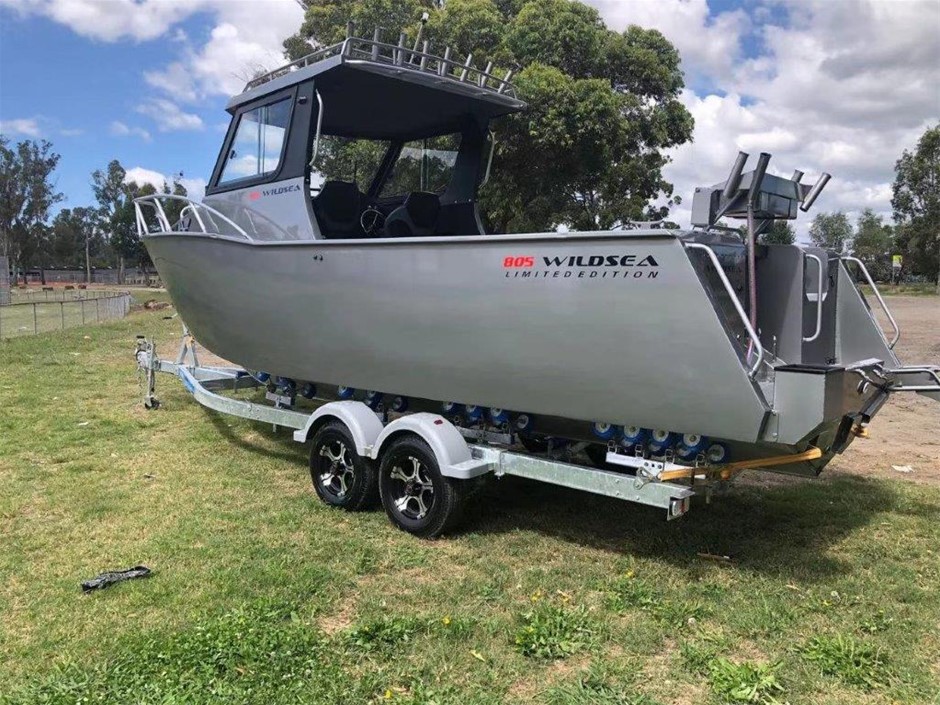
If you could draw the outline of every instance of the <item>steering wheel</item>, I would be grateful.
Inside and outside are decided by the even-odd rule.
[[[365,209],[360,218],[360,225],[367,236],[372,236],[384,226],[386,218],[385,214],[373,207],[369,207]]]

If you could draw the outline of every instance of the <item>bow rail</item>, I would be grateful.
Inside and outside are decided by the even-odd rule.
[[[175,234],[190,233],[225,236],[238,235],[250,242],[255,241],[245,230],[231,219],[212,207],[187,197],[173,194],[155,194],[136,198],[134,204],[137,230],[140,237],[157,234]],[[164,206],[165,201],[181,201],[185,203],[176,222],[172,224]],[[220,223],[224,224],[225,230],[220,227]]]

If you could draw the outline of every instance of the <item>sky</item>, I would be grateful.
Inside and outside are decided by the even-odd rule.
[[[811,183],[822,170],[834,175],[815,210],[844,210],[852,216],[869,207],[889,218],[894,164],[904,149],[912,149],[923,132],[940,121],[940,0],[588,0],[613,30],[635,24],[660,30],[680,51],[687,86],[680,97],[695,119],[694,141],[673,150],[665,175],[685,201],[670,218],[687,226],[694,187],[723,181],[738,150],[773,153],[770,172],[788,176],[799,168]],[[0,0],[0,132],[13,139],[48,138],[62,157],[56,178],[67,208],[92,203],[90,173],[117,157],[137,181],[158,182],[181,171],[189,192],[200,195],[217,156],[228,120],[224,105],[259,68],[273,68],[282,63],[281,42],[299,27],[303,12],[294,0]],[[797,229],[804,238],[809,220],[803,218]]]

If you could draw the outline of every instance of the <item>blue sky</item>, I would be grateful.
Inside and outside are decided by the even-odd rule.
[[[203,121],[200,129],[164,129],[160,119],[140,112],[144,103],[154,98],[154,90],[142,80],[144,73],[166,64],[169,54],[165,37],[149,41],[123,39],[113,42],[81,36],[66,26],[40,16],[22,17],[0,7],[0,120],[6,125],[7,121],[26,121],[25,130],[11,136],[15,139],[40,136],[53,142],[62,157],[57,173],[59,189],[67,196],[65,206],[83,205],[94,199],[89,183],[91,173],[116,158],[127,168],[140,167],[164,174],[184,173],[184,178],[198,181],[210,172],[218,152],[222,124],[227,122],[224,95],[207,96],[201,105],[187,107],[187,114],[195,114]],[[201,13],[177,25],[192,38],[207,37],[213,26],[212,17]]]
[[[825,169],[835,176],[817,208],[855,213],[869,206],[889,217],[894,161],[926,128],[940,121],[940,1],[926,0],[589,0],[615,30],[633,23],[661,30],[680,50],[687,83],[682,99],[697,121],[694,141],[675,150],[665,176],[675,183],[677,193],[688,197],[695,186],[722,180],[737,150],[773,152],[772,172],[787,174],[800,167],[810,180]],[[302,13],[294,0],[0,0],[0,131],[15,140],[41,137],[51,140],[62,157],[57,174],[68,207],[91,203],[90,173],[115,157],[139,180],[158,181],[181,170],[190,189],[199,192],[214,163],[226,121],[225,102],[257,68],[277,66],[281,41],[299,26]],[[672,216],[687,224],[690,198]]]

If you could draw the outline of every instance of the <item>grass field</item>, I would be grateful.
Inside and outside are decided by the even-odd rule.
[[[91,290],[87,292],[54,292],[61,299],[44,302],[42,298],[31,295],[14,294],[13,299],[15,305],[0,307],[0,339],[53,331],[60,331],[64,329],[120,317],[122,310],[121,305],[116,298],[107,298],[107,294],[116,295],[119,291],[105,292]],[[68,297],[75,297],[62,299],[63,294]],[[44,292],[32,292],[39,295]]]
[[[316,502],[306,470],[305,449],[268,427],[214,414],[195,404],[171,378],[160,379],[163,408],[150,413],[141,408],[132,355],[134,333],[155,335],[165,355],[175,349],[179,322],[163,320],[164,312],[140,312],[122,321],[0,342],[0,703],[401,703],[591,705],[675,703],[939,703],[940,695],[940,491],[937,486],[840,474],[816,481],[746,480],[708,505],[698,497],[686,518],[667,524],[658,511],[520,481],[491,484],[471,507],[464,533],[425,543],[392,528],[381,512],[346,515]],[[153,577],[83,596],[78,583],[103,571],[141,563],[154,569]],[[705,559],[699,553],[731,556],[728,562]]]

